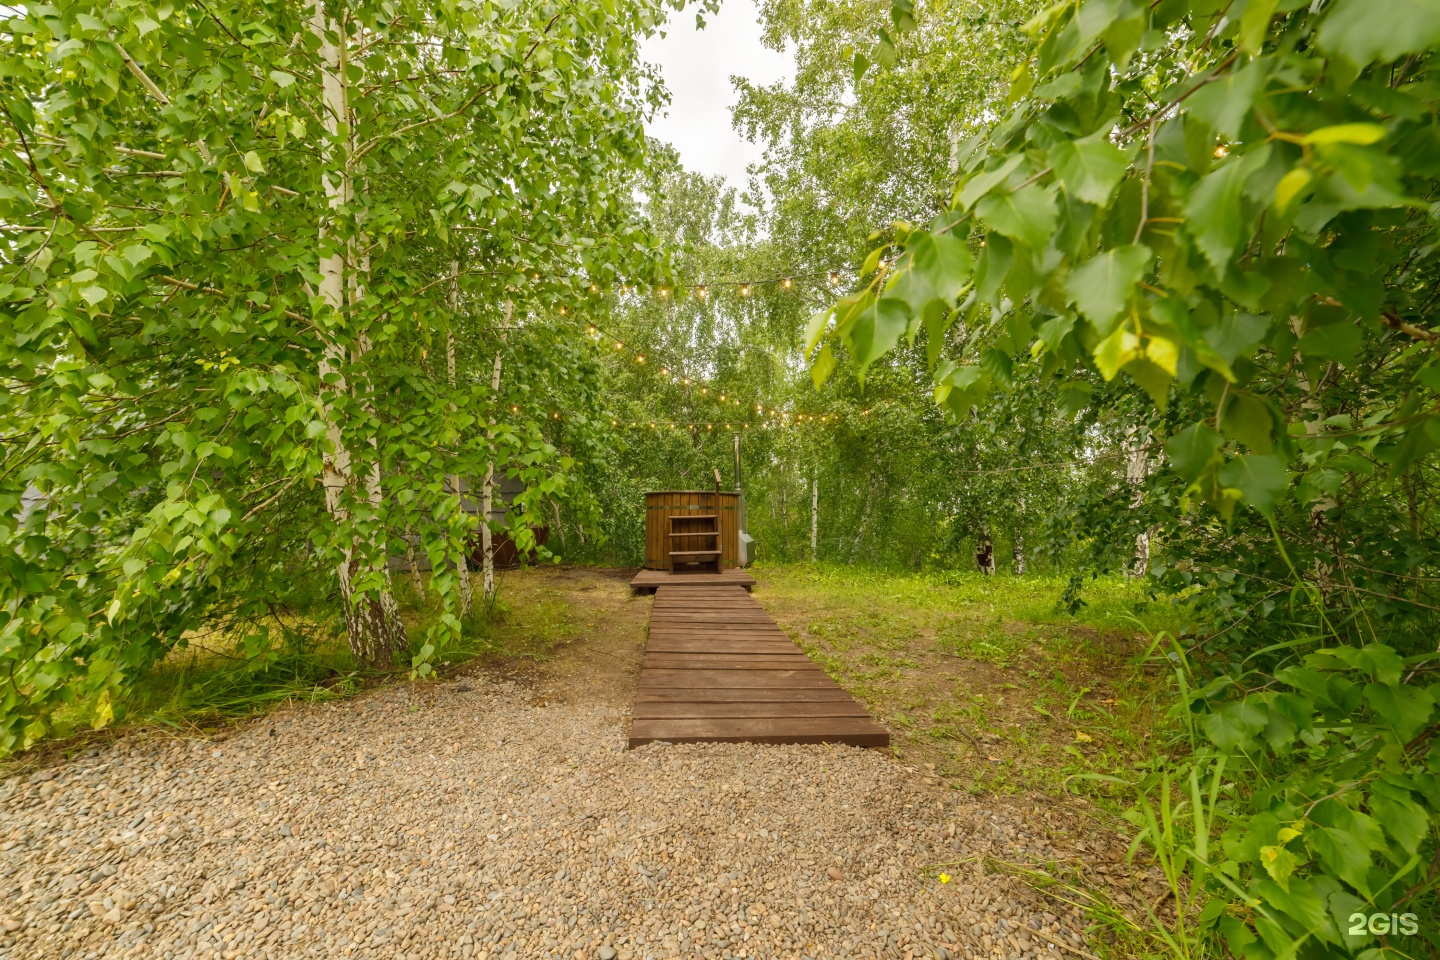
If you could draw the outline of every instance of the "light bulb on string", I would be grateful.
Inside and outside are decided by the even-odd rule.
[[[837,271],[830,271],[829,276],[829,281],[831,285],[836,285],[839,281],[839,275]]]
[[[696,291],[698,296],[703,299],[706,295],[706,288],[704,285],[700,285]]]
[[[742,284],[740,288],[740,292],[742,296],[749,296],[750,288],[748,284]]]
[[[783,282],[783,288],[790,289],[792,285],[792,278],[786,277]]]
[[[617,341],[615,345],[615,348],[617,351],[623,349],[624,343]]]
[[[661,297],[664,298],[668,297],[668,288],[661,287],[659,292]]]
[[[640,364],[645,364],[645,359],[644,355],[637,354],[636,358],[636,362]]]
[[[590,290],[593,294],[598,291],[598,285],[592,282],[590,285]]]

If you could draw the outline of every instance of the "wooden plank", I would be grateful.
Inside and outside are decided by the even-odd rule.
[[[639,682],[639,689],[658,687],[672,688],[717,686],[786,688],[791,687],[825,687],[835,682],[817,668],[806,670],[780,670],[754,671],[746,669],[736,670],[687,670],[653,669],[643,670]]]
[[[843,743],[879,747],[889,743],[888,731],[876,722],[790,639],[740,585],[719,586],[719,576],[700,585],[688,578],[682,586],[660,578],[651,612],[649,636],[637,690],[629,743],[633,747],[658,741],[675,742]]]
[[[644,669],[663,670],[740,670],[763,671],[805,669],[806,658],[788,655],[766,654],[737,655],[733,654],[667,654],[653,653],[646,655],[642,665]]]
[[[828,717],[869,718],[864,708],[849,698],[824,701],[806,702],[784,701],[740,702],[644,702],[635,704],[634,719],[772,718],[795,717],[815,718]]]
[[[658,720],[638,719],[632,722],[629,742],[632,747],[658,741],[675,743],[696,742],[753,742],[777,744],[816,743],[841,743],[859,746],[884,746],[888,744],[888,733],[872,720],[844,718],[749,718],[671,719]]]
[[[672,654],[696,654],[721,653],[738,655],[755,654],[787,654],[795,652],[792,644],[751,640],[716,641],[703,639],[693,640],[652,639],[647,648],[647,653]]]
[[[737,688],[723,687],[701,688],[652,688],[641,690],[637,693],[636,703],[656,702],[679,703],[728,703],[751,702],[757,703],[774,702],[804,703],[838,701],[855,702],[852,698],[837,686],[809,688]]]

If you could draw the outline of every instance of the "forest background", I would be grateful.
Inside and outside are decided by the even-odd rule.
[[[566,559],[635,563],[645,489],[704,485],[740,441],[751,527],[763,557],[912,570],[1063,574],[1062,610],[1079,610],[1094,576],[1142,577],[1155,602],[1182,604],[1187,631],[1152,638],[1175,695],[1169,744],[1133,788],[1136,843],[1165,869],[1175,901],[1156,934],[1172,954],[1258,957],[1409,956],[1437,945],[1433,922],[1410,941],[1369,916],[1435,915],[1440,784],[1435,455],[1440,439],[1435,222],[1440,13],[1426,0],[1178,0],[1029,4],[773,3],[762,9],[769,39],[796,51],[794,83],[743,89],[736,124],[767,146],[745,204],[644,139],[640,122],[664,100],[636,45],[668,12],[651,3],[277,3],[27,5],[3,25],[4,418],[0,506],[4,750],[32,747],[79,704],[99,727],[123,719],[125,696],[155,663],[199,634],[222,636],[257,671],[305,641],[293,613],[337,625],[357,666],[422,676],[477,628],[494,583],[472,585],[459,480],[487,489],[499,472],[524,482],[513,516],[554,525],[552,545]],[[410,546],[431,561],[435,615],[409,636],[386,567]]]

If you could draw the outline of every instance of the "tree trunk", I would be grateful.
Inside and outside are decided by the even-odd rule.
[[[406,542],[406,557],[413,588],[417,598],[417,605],[423,605],[424,595],[424,587],[415,557],[414,547],[411,537],[411,530],[407,527],[405,532]]]
[[[876,481],[873,474],[867,486],[866,497],[860,522],[857,527],[857,531],[847,563],[853,566],[870,518],[876,495]]]
[[[481,516],[482,562],[482,582],[483,596],[488,607],[495,595],[495,580],[493,535],[489,525],[493,506],[493,491],[494,463],[492,459],[487,466],[482,488]],[[494,359],[491,382],[492,402],[498,399],[502,365],[502,356],[498,351]],[[505,325],[508,330],[513,308],[512,302],[507,300],[505,310]],[[494,433],[492,428],[488,435],[493,438]]]
[[[337,576],[352,655],[358,664],[387,670],[407,640],[389,584],[389,571],[382,566],[377,570],[353,541],[343,545]],[[338,400],[349,390],[342,373],[347,354],[343,342],[327,341],[318,369],[322,383],[322,406],[329,449],[324,453],[322,481],[328,514],[344,529],[352,520],[343,496],[354,483],[351,455],[346,446],[338,417],[342,405]],[[322,144],[322,162],[331,162],[342,119],[350,127],[346,70],[345,32],[340,25],[325,18],[322,2],[314,3],[310,27],[319,40],[326,137]],[[340,315],[345,307],[344,255],[337,248],[325,253],[333,225],[327,217],[319,224],[321,296],[330,312]],[[352,185],[348,170],[322,177],[330,210],[339,210],[351,197]],[[381,494],[377,472],[371,470],[365,484],[367,497],[372,501]],[[380,585],[357,593],[354,582],[367,574]],[[341,38],[341,47],[330,42],[327,31]],[[368,554],[385,553],[372,542]],[[356,341],[363,353],[364,341]]]
[[[1136,509],[1143,503],[1143,487],[1149,468],[1148,456],[1145,446],[1145,435],[1130,427],[1126,432],[1127,438],[1132,444],[1126,456],[1126,479],[1133,492],[1130,505],[1131,509]],[[1147,575],[1150,556],[1150,534],[1148,529],[1137,534],[1132,565],[1125,571],[1128,579],[1141,579]]]
[[[1023,576],[1026,570],[1026,560],[1024,550],[1023,520],[1025,513],[1025,499],[1022,495],[1017,501],[1019,509],[1012,541],[1012,554],[1014,565],[1014,575]]]
[[[985,576],[993,575],[996,571],[996,562],[993,542],[988,528],[982,527],[976,547],[976,561],[979,569]]]
[[[812,477],[812,508],[810,537],[811,557],[812,562],[818,562],[818,470]]]
[[[451,261],[451,281],[448,302],[452,324],[447,332],[447,369],[449,384],[453,392],[456,385],[456,366],[454,325],[458,307],[458,261]],[[460,613],[461,619],[468,618],[472,609],[472,590],[466,555],[468,535],[456,560],[459,586]],[[459,474],[451,474],[451,487],[457,497],[457,503],[463,514],[463,491]],[[452,400],[450,407],[452,414],[457,409]]]

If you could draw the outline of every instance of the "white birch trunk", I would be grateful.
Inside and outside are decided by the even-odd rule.
[[[388,569],[363,569],[353,541],[342,546],[342,559],[337,572],[350,647],[357,663],[381,669],[392,667],[395,653],[405,644],[404,629],[389,584]],[[341,372],[347,356],[343,342],[328,341],[318,369],[322,382],[322,410],[326,421],[329,450],[324,454],[322,479],[328,513],[344,528],[351,520],[344,502],[344,494],[354,483],[351,454],[346,447],[339,420],[348,388]],[[349,122],[344,33],[340,25],[325,18],[322,2],[312,5],[311,30],[319,39],[324,120],[327,136],[322,146],[322,160],[332,161],[342,119]],[[320,256],[320,295],[333,315],[345,310],[345,263],[339,250]],[[341,209],[351,197],[350,173],[343,170],[337,175],[327,174],[323,179],[328,205],[332,212]],[[358,574],[377,574],[382,583],[380,589],[357,594],[353,586]],[[373,502],[381,494],[377,465],[366,478],[366,494]],[[329,219],[321,219],[319,238],[322,251],[334,227]],[[332,44],[328,38],[329,31],[342,39],[342,45]]]
[[[1014,572],[1016,576],[1024,576],[1026,569],[1026,560],[1024,550],[1024,541],[1022,524],[1025,512],[1025,499],[1022,495],[1018,500],[1019,510],[1012,542],[1012,554],[1014,565]]]
[[[456,385],[456,365],[454,325],[458,307],[458,261],[451,261],[451,281],[449,295],[449,308],[451,316],[451,325],[447,333],[447,369],[449,384],[453,392]],[[462,620],[470,615],[472,608],[472,589],[465,550],[466,544],[462,544],[462,549],[457,559],[457,573],[459,585],[460,615]],[[457,474],[451,474],[451,486],[463,511],[463,492],[461,486],[461,477]],[[456,406],[452,400],[450,407],[452,413],[456,411]]]
[[[1126,479],[1133,491],[1130,508],[1137,509],[1143,501],[1143,484],[1148,475],[1149,463],[1144,441],[1144,435],[1131,428],[1127,430],[1127,438],[1133,443],[1126,456]],[[1150,533],[1146,530],[1137,535],[1132,565],[1126,572],[1127,578],[1140,579],[1147,575],[1150,556]]]
[[[488,462],[482,488],[481,517],[483,595],[487,605],[491,603],[495,595],[495,579],[493,535],[489,525],[493,504],[493,482],[495,465],[493,459]],[[498,351],[494,359],[491,382],[492,400],[497,400],[502,368],[502,356]],[[504,325],[508,329],[512,316],[513,302],[506,300]],[[488,433],[493,439],[493,429]]]
[[[812,477],[812,506],[810,541],[812,562],[818,561],[818,470]]]
[[[988,527],[983,526],[977,542],[976,555],[977,566],[982,574],[989,576],[996,573],[996,564],[994,546]]]

